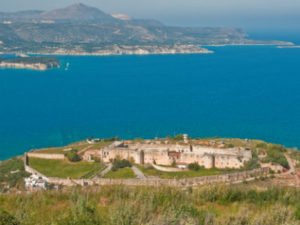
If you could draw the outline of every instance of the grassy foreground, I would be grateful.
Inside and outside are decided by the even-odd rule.
[[[66,178],[71,177],[69,178],[77,179],[82,177],[87,178],[86,176],[90,174],[96,174],[92,172],[94,171],[100,171],[104,168],[102,164],[98,163],[89,162],[85,162],[83,161],[74,163],[66,161],[67,160],[58,160],[34,158],[30,158],[29,161],[29,165],[46,176],[51,177]]]
[[[114,225],[228,225],[300,225],[300,191],[293,188],[259,187],[249,184],[242,184],[237,186],[229,186],[221,185],[200,187],[196,189],[183,190],[169,187],[138,187],[110,186],[66,189],[60,192],[52,191],[32,193],[0,195],[0,224],[11,225]]]
[[[108,172],[108,173],[104,175],[104,178],[119,179],[123,179],[134,178],[136,177],[134,173],[131,168],[127,167],[125,168],[121,168],[115,171],[112,171],[112,170]]]

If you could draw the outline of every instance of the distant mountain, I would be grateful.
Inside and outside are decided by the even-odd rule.
[[[153,46],[165,49],[169,46],[180,45],[214,45],[237,44],[273,44],[284,45],[290,43],[275,41],[263,41],[247,39],[247,34],[241,29],[226,27],[206,27],[200,28],[192,27],[174,27],[166,26],[157,20],[135,19],[123,14],[118,14],[110,15],[98,9],[79,3],[65,8],[48,11],[25,11],[10,13],[0,13],[0,52],[36,52],[34,53],[44,52],[51,53],[59,51],[64,52],[68,51],[77,52],[94,52],[114,49],[115,53],[120,46],[134,46],[144,46],[144,49],[149,49]]]
[[[99,9],[87,6],[81,3],[78,3],[65,8],[61,9],[54,10],[41,13],[39,16],[40,19],[48,20],[61,21],[88,21],[115,22],[116,18],[112,17],[111,15],[107,14],[100,10]]]

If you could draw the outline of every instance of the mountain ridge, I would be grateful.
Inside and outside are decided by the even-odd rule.
[[[174,45],[194,45],[195,50],[199,45],[234,45],[265,44],[286,45],[292,43],[277,41],[267,41],[247,39],[247,35],[242,29],[229,27],[185,27],[167,26],[159,21],[150,19],[138,19],[127,17],[127,19],[117,18],[96,8],[85,5],[81,3],[77,3],[64,8],[47,11],[30,10],[11,13],[0,13],[0,52],[24,52],[39,53],[44,52],[48,53],[63,52],[75,52],[94,53],[100,51],[104,51],[119,52],[115,49],[127,49],[121,46],[129,46],[134,50],[138,45],[142,48],[141,52],[148,51],[153,45],[153,49],[173,49],[169,52],[178,52],[174,50],[179,48]]]
[[[95,21],[99,20],[106,21],[114,21],[117,19],[99,9],[92,7],[86,5],[81,3],[77,3],[67,7],[59,9],[48,11],[41,13],[39,17],[43,19],[62,20],[70,20],[81,21],[79,20]]]

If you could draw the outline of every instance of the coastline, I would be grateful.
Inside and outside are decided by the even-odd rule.
[[[4,69],[8,68],[13,69],[28,69],[32,70],[45,71],[50,69],[59,68],[61,67],[60,62],[56,58],[42,57],[29,57],[25,56],[27,57],[20,57],[22,58],[17,57],[12,59],[3,59],[0,63],[0,67]]]
[[[293,46],[277,46],[277,48],[300,48],[300,45],[295,45]]]
[[[119,56],[134,55],[138,56],[155,55],[187,55],[192,54],[190,55],[197,54],[211,54],[216,53],[212,50],[206,49],[206,47],[217,47],[240,46],[273,46],[279,48],[300,48],[300,47],[291,42],[287,42],[287,44],[283,45],[279,43],[265,44],[221,44],[192,46],[196,48],[195,50],[185,50],[179,51],[175,49],[171,48],[167,50],[150,52],[150,51],[142,49],[125,51],[103,50],[97,52],[93,52],[79,51],[61,49],[54,51],[48,51],[26,52],[23,54],[34,55],[59,56]],[[0,52],[0,55],[19,54],[19,52],[14,52],[8,51],[10,52]]]
[[[286,45],[278,44],[280,43],[274,44],[276,43],[272,44],[228,44],[216,45],[218,44],[214,45],[201,45],[204,47],[219,47],[234,46],[278,46],[278,47],[280,46],[290,48],[288,47],[293,48],[294,45],[295,47],[294,43],[290,42],[286,42],[288,43]]]

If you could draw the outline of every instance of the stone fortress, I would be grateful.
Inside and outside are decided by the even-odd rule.
[[[153,164],[165,166],[169,166],[175,163],[182,166],[196,162],[201,166],[203,166],[208,169],[213,168],[218,168],[222,169],[229,168],[239,168],[243,167],[245,162],[250,161],[252,157],[251,150],[244,148],[217,148],[185,143],[183,144],[172,144],[156,142],[150,142],[136,143],[125,141],[124,142],[116,141],[111,144],[99,150],[87,151],[84,156],[84,160],[91,160],[96,157],[107,163],[116,158],[125,159],[130,160],[137,164]]]

